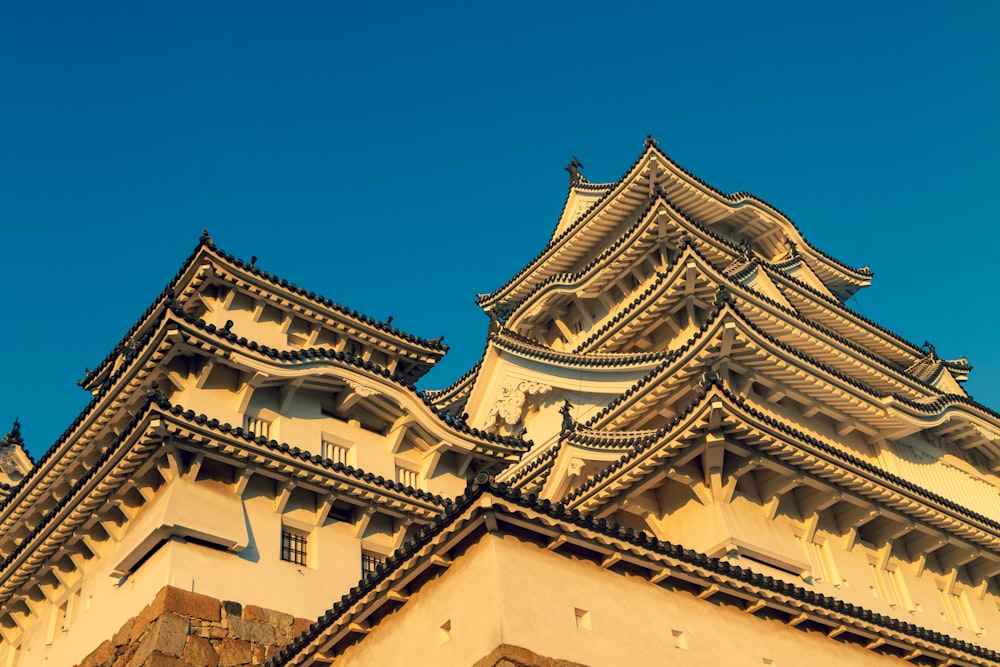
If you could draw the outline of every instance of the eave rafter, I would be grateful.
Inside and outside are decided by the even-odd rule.
[[[781,253],[784,238],[802,248],[802,254],[814,273],[843,300],[869,283],[871,274],[867,269],[852,269],[814,248],[806,241],[793,223],[776,209],[747,193],[723,194],[685,171],[654,146],[648,146],[626,174],[573,222],[555,236],[542,252],[502,287],[490,294],[480,295],[478,301],[489,313],[521,300],[535,285],[576,264],[599,243],[608,230],[617,228],[624,222],[630,206],[634,210],[658,196],[666,198],[686,217],[699,220],[705,227],[717,226],[723,236],[741,228],[740,236],[757,239],[758,248],[774,260]],[[719,232],[710,232],[715,236],[721,238]]]
[[[662,304],[676,303],[684,305],[685,292],[684,269],[689,271],[688,262],[695,262],[700,280],[706,280],[703,289],[706,293],[714,287],[716,295],[724,294],[726,299],[732,298],[747,318],[765,334],[797,347],[805,354],[818,359],[842,373],[858,379],[877,391],[895,393],[916,400],[940,392],[936,388],[917,382],[890,363],[858,348],[796,314],[765,298],[753,290],[731,280],[716,270],[694,246],[680,254],[678,260],[663,274],[670,277],[655,289],[648,289],[626,305],[576,348],[579,353],[597,346],[607,345],[610,337],[623,340],[635,340],[637,325],[633,322],[639,317],[651,318],[650,312],[663,312]]]
[[[266,303],[283,312],[286,318],[298,316],[313,323],[332,328],[382,350],[391,357],[405,358],[410,361],[411,382],[428,370],[448,350],[439,340],[428,340],[416,337],[394,328],[387,323],[374,320],[261,270],[252,263],[246,263],[218,249],[206,234],[175,276],[110,354],[80,383],[96,394],[123,359],[130,355],[132,347],[154,327],[170,304],[179,304],[187,310],[196,311],[203,302],[202,289],[220,288],[243,291],[260,306]],[[223,305],[232,299],[228,294],[221,300]]]
[[[557,554],[572,554],[573,559],[584,559],[602,568],[634,576],[671,591],[684,591],[704,600],[794,628],[820,633],[832,640],[857,645],[876,653],[913,659],[920,655],[925,663],[939,667],[947,665],[985,665],[995,661],[995,653],[849,605],[708,556],[693,552],[592,516],[572,514],[568,509],[542,502],[534,497],[500,491],[496,486],[476,484],[439,527],[421,529],[412,542],[391,557],[386,568],[347,595],[277,657],[279,664],[295,665],[310,664],[315,660],[334,661],[358,641],[364,641],[374,621],[396,610],[421,589],[422,585],[451,567],[467,544],[487,534],[505,535]]]
[[[729,469],[742,475],[761,467],[761,462],[748,466],[755,456],[769,460],[785,471],[774,478],[774,486],[761,495],[778,499],[805,484],[828,489],[827,495],[840,494],[839,502],[863,508],[857,522],[843,528],[859,528],[881,516],[890,517],[905,529],[890,528],[878,537],[900,539],[922,525],[933,533],[949,535],[952,543],[967,545],[962,552],[979,550],[975,558],[1000,558],[1000,522],[962,507],[877,468],[858,456],[795,430],[768,416],[768,411],[722,388],[718,380],[714,380],[669,426],[657,431],[655,436],[624,433],[606,433],[600,437],[632,449],[620,460],[569,493],[563,500],[569,507],[600,516],[614,510],[620,499],[630,495],[639,484],[696,456],[702,456],[706,435],[719,432],[727,440],[746,448],[748,455],[736,458]],[[591,441],[599,435],[585,430],[569,435],[572,440]],[[695,475],[691,480],[711,486],[704,476]],[[693,443],[701,449],[692,452]]]
[[[286,445],[250,438],[241,431],[154,398],[143,408],[126,431],[104,451],[99,461],[59,499],[59,503],[48,510],[38,524],[0,564],[0,606],[10,607],[11,597],[24,594],[24,586],[32,581],[35,573],[67,554],[78,569],[84,554],[102,554],[102,546],[89,535],[97,528],[111,540],[121,539],[121,524],[140,510],[142,504],[152,498],[152,491],[143,492],[142,482],[152,470],[166,482],[183,477],[193,482],[207,457],[227,464],[242,472],[233,479],[234,493],[241,493],[252,475],[262,475],[280,482],[276,505],[284,504],[293,489],[305,488],[326,499],[331,493],[359,507],[377,505],[380,511],[411,520],[427,521],[437,516],[446,504],[445,500],[322,458]],[[57,587],[61,580],[51,580]]]
[[[463,424],[436,413],[412,386],[393,379],[382,369],[346,355],[319,350],[296,354],[276,353],[254,343],[236,341],[233,335],[192,320],[181,311],[168,310],[163,312],[156,327],[150,330],[128,364],[118,369],[88,407],[13,491],[0,509],[0,527],[4,534],[15,534],[14,527],[20,525],[31,528],[36,524],[29,515],[51,488],[88,470],[94,462],[88,453],[94,441],[113,439],[122,428],[112,423],[112,417],[131,413],[145,398],[145,393],[156,374],[171,384],[186,382],[161,365],[165,358],[183,348],[185,354],[202,355],[204,366],[198,366],[204,372],[210,365],[224,363],[239,370],[247,380],[244,398],[247,402],[253,389],[265,385],[292,386],[305,380],[312,381],[318,369],[327,368],[332,382],[342,382],[345,374],[367,385],[375,383],[386,388],[396,406],[403,406],[417,414],[426,414],[426,428],[436,441],[445,440],[464,451],[474,452],[485,460],[514,460],[530,444],[474,431]]]
[[[822,412],[831,422],[840,437],[859,430],[866,438],[876,438],[886,430],[900,428],[900,413],[887,411],[884,396],[775,342],[758,330],[732,302],[727,302],[713,314],[704,327],[669,360],[650,374],[625,397],[615,400],[589,424],[598,428],[615,429],[647,428],[651,420],[666,420],[676,415],[676,406],[690,396],[692,387],[707,368],[726,375],[742,395],[756,387],[764,399],[776,403],[791,399],[810,420]]]
[[[645,211],[612,243],[576,272],[551,275],[538,283],[510,309],[506,322],[508,327],[519,330],[544,314],[554,312],[561,301],[570,301],[575,297],[591,300],[599,300],[605,308],[614,309],[616,294],[619,300],[627,298],[637,284],[644,283],[650,276],[676,262],[677,255],[694,239],[705,242],[703,246],[714,262],[724,265],[737,253],[736,249],[709,243],[712,239],[704,230],[688,222],[659,194],[648,205]]]
[[[663,346],[667,341],[684,332],[691,331],[702,323],[697,316],[711,309],[718,287],[692,258],[675,263],[670,273],[658,273],[636,288],[637,296],[595,323],[594,333],[575,348],[574,352],[584,354],[594,352],[621,352],[627,347],[649,348],[651,344]],[[664,326],[668,327],[668,338],[661,341],[652,341],[654,332]]]

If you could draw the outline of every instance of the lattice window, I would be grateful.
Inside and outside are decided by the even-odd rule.
[[[396,481],[404,487],[409,487],[418,488],[419,480],[419,476],[417,472],[403,467],[397,466],[396,471]]]
[[[252,433],[256,436],[270,439],[272,422],[256,417],[245,415],[243,427],[245,432]]]
[[[377,566],[385,562],[385,557],[369,552],[362,552],[361,567],[361,573],[363,577],[369,574],[374,574]]]
[[[324,439],[322,442],[322,447],[325,457],[335,463],[339,463],[344,465],[348,465],[348,455],[350,448]]]
[[[281,553],[281,559],[299,565],[307,565],[307,535],[294,531],[287,528],[282,528]]]

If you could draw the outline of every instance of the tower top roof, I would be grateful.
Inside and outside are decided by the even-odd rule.
[[[845,300],[869,283],[873,272],[867,267],[851,267],[809,244],[793,221],[771,204],[747,192],[724,193],[684,169],[663,152],[652,135],[646,137],[642,153],[618,181],[611,183],[591,183],[578,172],[583,166],[575,156],[567,169],[570,173],[569,192],[550,241],[528,264],[497,290],[478,295],[477,302],[489,313],[500,312],[520,299],[527,290],[553,275],[570,270],[602,247],[615,243],[631,213],[657,204],[670,208],[690,223],[706,230],[732,251],[734,259],[743,249],[772,261],[788,255],[791,247],[838,299]]]

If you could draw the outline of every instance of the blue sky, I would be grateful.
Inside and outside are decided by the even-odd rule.
[[[453,349],[422,386],[440,388],[468,369],[481,353],[487,320],[474,304],[474,293],[492,291],[533,257],[550,235],[565,195],[567,162],[576,154],[591,181],[616,180],[638,155],[647,132],[681,165],[724,191],[749,190],[789,215],[813,244],[851,265],[872,265],[874,282],[850,306],[918,344],[929,339],[946,359],[967,355],[975,368],[966,387],[979,402],[1000,409],[1000,352],[996,351],[999,219],[993,201],[1000,150],[1000,3],[960,3],[948,11],[939,3],[588,3],[169,3],[49,3],[4,3],[0,9],[0,200],[4,247],[0,262],[5,379],[0,397],[0,433],[18,416],[31,452],[37,456],[51,445],[89,399],[75,381],[104,357],[175,272],[207,226],[221,248],[322,295],[424,337],[444,336]]]

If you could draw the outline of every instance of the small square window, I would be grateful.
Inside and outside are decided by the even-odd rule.
[[[307,535],[286,528],[282,528],[281,553],[281,559],[299,565],[307,565]]]

